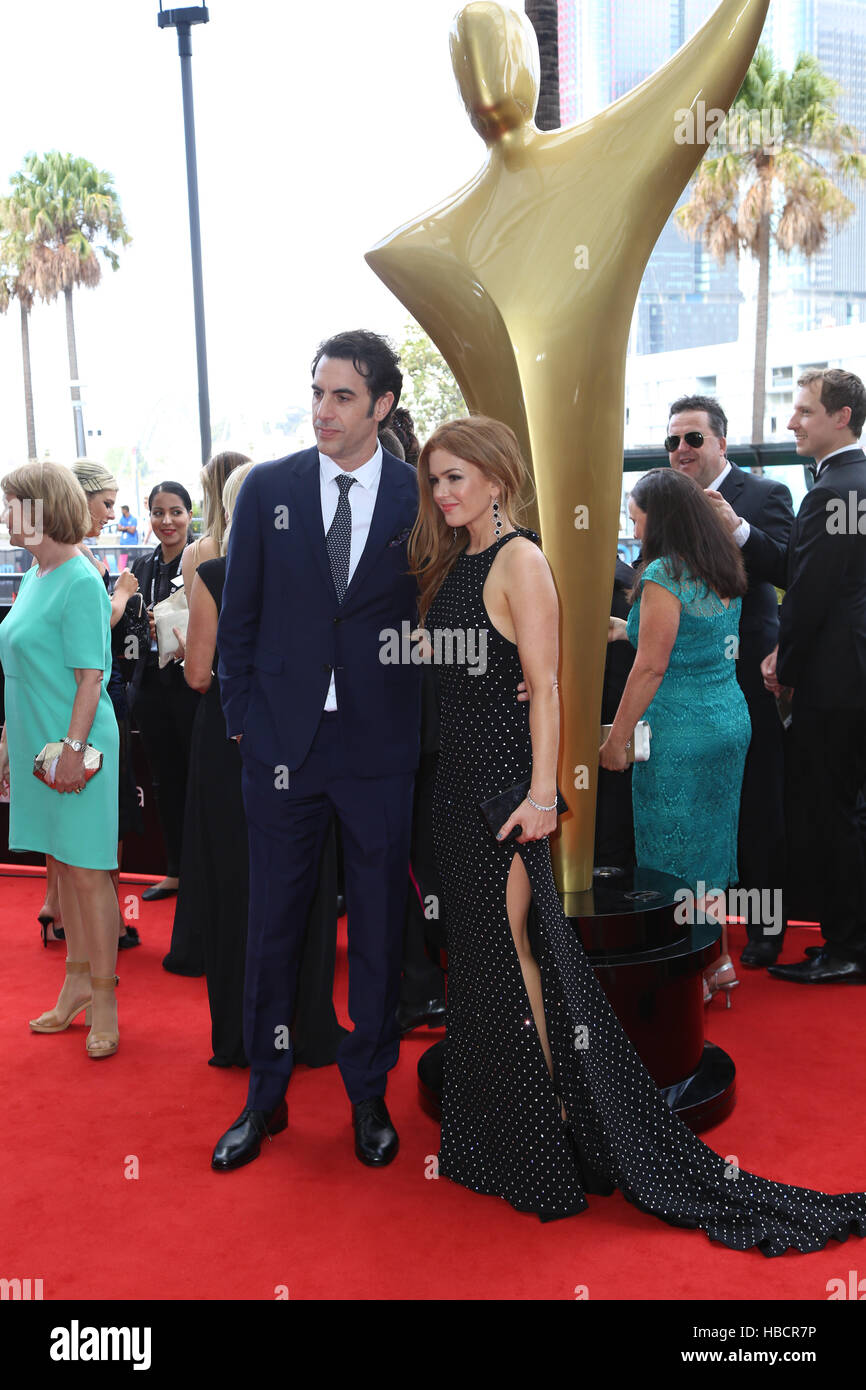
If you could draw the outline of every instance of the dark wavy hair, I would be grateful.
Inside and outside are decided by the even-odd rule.
[[[343,359],[350,361],[357,372],[365,379],[370,396],[370,407],[367,414],[371,417],[377,401],[389,391],[394,395],[391,411],[379,425],[386,426],[390,424],[391,414],[399,402],[404,378],[399,368],[399,357],[387,339],[368,330],[358,329],[337,334],[319,344],[312,363],[311,372],[313,376],[322,357]]]
[[[633,603],[638,595],[645,568],[656,559],[664,559],[674,582],[690,577],[724,599],[743,597],[747,588],[746,573],[741,554],[730,532],[720,519],[705,492],[693,479],[668,467],[662,467],[649,471],[640,478],[631,493],[631,499],[646,515],[640,562],[636,568],[637,580],[629,596]]]

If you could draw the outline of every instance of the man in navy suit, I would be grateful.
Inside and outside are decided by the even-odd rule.
[[[395,1157],[399,1142],[384,1101],[388,1072],[397,1062],[399,1043],[397,1016],[410,846],[413,782],[419,754],[420,666],[381,661],[386,634],[413,630],[417,621],[417,584],[408,571],[407,541],[418,510],[415,470],[382,449],[377,432],[399,401],[402,383],[397,358],[385,340],[361,330],[331,337],[318,348],[313,364],[312,415],[318,446],[255,468],[245,480],[234,511],[218,637],[221,696],[229,735],[240,739],[250,850],[249,936],[246,968],[244,1041],[251,1068],[247,1105],[214,1149],[212,1167],[231,1170],[259,1156],[262,1139],[287,1127],[286,1091],[293,1064],[290,1035],[303,934],[331,814],[338,818],[343,841],[348,919],[349,1010],[355,1029],[341,1043],[337,1061],[352,1105],[356,1155],[369,1166],[384,1166]]]
[[[791,730],[803,786],[809,795],[812,829],[809,848],[821,870],[821,929],[826,942],[822,948],[809,948],[803,962],[770,966],[770,974],[794,983],[866,983],[866,859],[858,802],[866,780],[866,454],[859,444],[866,419],[866,386],[855,374],[837,369],[810,369],[801,376],[789,427],[795,434],[798,455],[816,460],[815,484],[803,500],[792,532],[786,561],[779,564],[775,583],[785,587],[778,646],[761,665],[768,690],[793,689]]]
[[[745,765],[740,806],[738,841],[739,884],[744,888],[760,890],[759,902],[764,903],[764,890],[780,893],[785,871],[784,764],[783,730],[774,697],[765,689],[759,663],[778,641],[779,607],[772,576],[785,557],[794,517],[790,492],[785,485],[732,465],[726,457],[727,416],[715,398],[694,395],[682,397],[671,406],[667,445],[672,468],[689,475],[706,491],[741,550],[747,574],[748,590],[743,599],[740,619],[737,676],[749,709],[753,733]],[[745,965],[767,966],[777,959],[782,940],[775,912],[770,921],[760,921],[760,913],[746,922],[748,943],[740,957]]]

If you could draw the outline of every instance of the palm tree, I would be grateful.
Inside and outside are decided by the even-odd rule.
[[[37,458],[29,334],[30,313],[37,293],[45,300],[53,299],[55,291],[49,255],[34,240],[32,228],[27,211],[11,197],[0,198],[0,312],[7,312],[12,299],[18,299],[21,319],[21,336],[28,457],[32,460]]]
[[[538,41],[541,67],[540,92],[535,124],[541,130],[558,129],[561,123],[559,79],[558,10],[558,0],[526,0],[525,11],[535,30]]]
[[[762,444],[764,435],[771,244],[786,254],[796,251],[809,258],[825,247],[831,228],[843,225],[856,209],[834,178],[866,180],[866,156],[860,153],[864,139],[852,126],[840,120],[834,108],[841,89],[811,54],[800,54],[790,74],[776,67],[770,49],[760,45],[729,116],[694,177],[692,199],[676,213],[678,224],[691,239],[700,238],[721,266],[730,253],[738,256],[742,247],[757,259],[759,271],[752,433],[752,443]]]
[[[40,158],[33,153],[25,159],[23,169],[12,177],[13,197],[28,210],[36,243],[50,253],[51,271],[56,288],[64,293],[71,388],[77,454],[82,457],[86,451],[81,404],[72,299],[74,286],[95,287],[102,275],[97,249],[115,271],[120,261],[114,245],[126,246],[130,242],[117,195],[109,175],[85,159],[53,151]]]

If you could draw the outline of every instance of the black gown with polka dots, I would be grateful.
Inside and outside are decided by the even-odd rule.
[[[517,530],[476,555],[462,553],[435,597],[427,620],[441,685],[441,746],[434,800],[434,838],[448,927],[449,979],[439,1172],[474,1191],[501,1196],[517,1209],[551,1220],[586,1210],[586,1193],[608,1195],[618,1188],[631,1203],[675,1226],[703,1229],[711,1239],[741,1251],[757,1247],[767,1256],[819,1250],[830,1240],[866,1234],[866,1193],[832,1195],[774,1182],[737,1169],[695,1136],[670,1110],[619,1023],[564,912],[555,886],[547,839],[522,845],[496,842],[479,809],[479,803],[531,774],[529,707],[515,698],[522,674],[516,646],[494,629],[483,603],[483,585],[500,548],[519,534],[538,540],[534,533]],[[521,854],[532,888],[535,924],[531,942],[540,967],[554,1077],[549,1076],[506,913],[506,878],[515,852]]]

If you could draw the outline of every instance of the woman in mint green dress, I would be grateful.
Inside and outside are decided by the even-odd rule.
[[[642,543],[642,561],[628,622],[611,619],[611,640],[627,638],[638,652],[608,739],[600,753],[601,766],[616,770],[625,769],[627,746],[637,721],[645,717],[652,731],[650,761],[634,765],[632,787],[637,865],[671,873],[688,883],[698,903],[737,882],[737,837],[741,783],[752,730],[747,706],[736,677],[740,609],[747,583],[740,553],[702,490],[689,478],[666,467],[648,472],[636,485],[628,502],[637,537]],[[706,997],[724,988],[728,1001],[736,980],[723,926],[722,955],[705,970]]]
[[[15,603],[0,629],[0,655],[5,677],[6,724],[0,744],[0,783],[10,785],[10,850],[43,852],[58,861],[62,915],[68,951],[65,980],[56,1007],[29,1022],[34,1033],[63,1032],[85,1009],[92,1026],[86,1045],[89,1057],[112,1056],[118,1045],[115,997],[118,912],[110,872],[117,866],[118,780],[118,728],[106,689],[111,667],[109,599],[94,567],[77,549],[91,522],[84,492],[70,471],[57,465],[32,463],[15,470],[2,480],[11,545],[26,547],[37,561],[23,577]],[[52,788],[33,776],[33,759],[46,743],[65,740]],[[84,746],[88,742],[103,754],[103,766],[89,781],[84,778]]]

